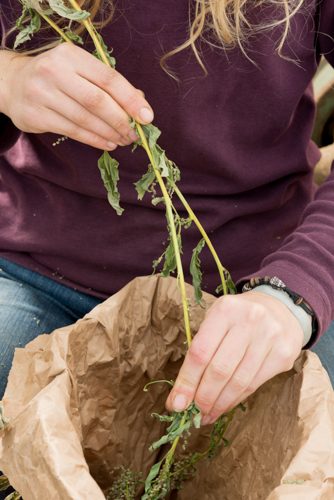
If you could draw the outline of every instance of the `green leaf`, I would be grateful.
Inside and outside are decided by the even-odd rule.
[[[10,495],[6,496],[5,500],[18,500],[22,499],[22,497],[19,493],[15,491],[16,492],[11,493]]]
[[[162,459],[162,460],[156,463],[152,466],[148,475],[145,482],[145,492],[147,492],[150,488],[153,481],[158,475],[160,471],[160,469],[164,459]],[[144,500],[146,497],[144,494],[142,497],[142,500]]]
[[[70,8],[66,6],[63,0],[48,0],[48,3],[51,9],[57,14],[61,17],[75,21],[82,21],[86,19],[90,16],[90,12],[83,10],[78,11],[74,9]]]
[[[118,168],[119,164],[116,159],[111,158],[110,154],[105,151],[99,159],[98,164],[103,182],[108,194],[108,200],[110,204],[115,210],[117,215],[121,215],[124,210],[119,206],[120,196],[117,185],[119,178],[119,173]]]
[[[197,429],[199,429],[201,425],[201,419],[202,417],[200,411],[194,416],[193,421],[194,427]]]
[[[226,270],[224,270],[224,274],[226,285],[227,290],[228,294],[236,294],[237,292],[236,286],[235,285],[231,277],[230,273]],[[221,294],[224,293],[224,288],[222,284],[219,284],[215,291],[217,294]]]
[[[174,245],[170,236],[169,244],[165,252],[164,253],[164,264],[163,268],[161,272],[164,277],[167,277],[175,271],[177,267],[176,262]],[[179,249],[180,249],[180,253],[182,253],[182,244],[181,237],[179,234],[177,237]]]
[[[201,262],[199,256],[205,244],[204,239],[201,239],[193,251],[190,266],[190,272],[192,276],[192,282],[194,287],[195,297],[196,302],[200,305],[202,298],[202,292],[201,287],[202,279]]]
[[[22,14],[18,20],[16,25],[20,29],[20,33],[16,37],[14,44],[14,50],[24,43],[30,40],[34,34],[40,30],[41,24],[41,19],[38,13],[32,9],[28,9],[24,7]],[[24,22],[30,15],[30,20],[29,24],[25,25]]]
[[[164,202],[164,197],[154,197],[151,202],[153,206],[157,206],[160,203]]]
[[[157,413],[152,413],[151,416],[156,418],[157,419],[161,422],[172,422],[174,417],[172,416],[174,415],[161,415]]]
[[[157,141],[161,134],[161,132],[157,127],[152,124],[148,124],[146,125],[142,125],[142,128],[151,150],[155,148]]]
[[[102,36],[95,30],[95,33],[102,47],[104,53],[110,64],[112,68],[116,68],[116,59],[111,55],[112,53],[112,49],[109,49],[107,45],[105,43]],[[96,49],[93,53],[93,55],[101,61],[104,62],[101,55],[100,54]]]
[[[155,180],[155,174],[153,169],[150,165],[149,168],[147,172],[142,176],[140,180],[135,183],[135,188],[138,194],[138,200],[142,200],[146,192],[148,191],[152,184]]]
[[[79,35],[70,30],[69,30],[65,32],[65,33],[67,37],[68,38],[74,43],[81,45],[84,43],[82,37]]]
[[[10,485],[9,481],[7,477],[3,475],[1,475],[0,478],[0,491],[4,491],[7,490],[10,486]]]
[[[33,9],[37,11],[41,11],[43,10],[41,4],[42,4],[44,0],[21,0],[21,2],[23,5],[25,7],[29,9]]]

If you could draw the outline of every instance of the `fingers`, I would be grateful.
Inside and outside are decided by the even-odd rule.
[[[145,98],[142,92],[137,89],[132,85],[117,71],[107,66],[100,61],[81,49],[77,47],[75,48],[83,52],[80,62],[77,66],[76,70],[81,76],[103,90],[112,97],[127,114],[142,124],[150,123],[153,119],[153,110]]]
[[[226,335],[205,371],[202,378],[195,395],[195,402],[201,410],[203,414],[209,414],[213,412],[220,394],[226,388],[229,394],[230,387],[236,391],[243,391],[245,387],[241,388],[242,384],[246,383],[251,372],[246,372],[242,366],[244,363],[244,359],[250,340],[249,330],[245,329],[233,328]],[[239,371],[239,380],[235,378]]]
[[[81,127],[67,119],[63,116],[50,109],[47,114],[47,117],[44,121],[43,126],[49,131],[61,135],[65,135],[75,140],[101,150],[114,150],[117,146],[111,141],[109,141],[92,132]]]
[[[103,90],[84,79],[77,76],[64,85],[61,81],[60,91],[71,99],[74,100],[90,113],[113,129],[113,136],[116,142],[120,144],[123,141],[122,145],[129,144],[138,138],[130,124],[128,116],[124,110]],[[118,139],[114,137],[117,135]]]
[[[220,311],[218,307],[213,307],[209,314],[203,322],[188,351],[173,388],[167,400],[166,405],[169,410],[182,411],[194,400],[196,391],[206,368],[217,350],[223,338],[226,334],[228,330],[228,325],[223,322]],[[220,327],[217,336],[217,322],[219,322]]]
[[[10,112],[13,120],[22,130],[35,131],[35,126],[30,117],[31,108],[42,106],[52,110],[94,134],[110,140],[116,144],[127,145],[138,139],[137,135],[130,125],[130,117],[134,117],[139,123],[149,123],[153,118],[153,112],[142,92],[129,83],[124,77],[81,48],[68,44],[61,45],[34,58],[28,56],[19,67],[20,77],[15,79],[16,90],[15,94],[17,98],[11,103]],[[42,128],[46,131],[45,123]],[[47,102],[44,97],[49,97]]]
[[[131,144],[132,140],[129,137],[125,139],[114,129],[108,124],[75,101],[59,91],[54,91],[47,101],[48,108],[51,109],[79,127],[100,137],[102,140],[123,146]],[[58,101],[63,103],[60,114],[58,111]]]
[[[253,291],[239,296],[230,296],[219,298],[208,311],[207,315],[194,339],[166,404],[168,409],[183,411],[193,400],[205,417],[203,423],[210,423],[245,399],[261,385],[277,374],[291,369],[301,350],[303,334],[301,327],[292,313],[281,301],[267,295]]]
[[[255,343],[249,343],[243,357],[238,364],[226,383],[222,385],[222,389],[219,393],[219,383],[216,383],[216,391],[211,391],[214,395],[210,402],[213,400],[212,406],[207,413],[207,418],[205,418],[204,423],[212,423],[222,414],[231,409],[244,400],[266,381],[277,373],[275,370],[276,366],[270,363],[271,344],[264,335],[262,342]],[[218,353],[221,361],[226,363],[224,341]],[[236,339],[240,337],[240,332],[236,331],[230,335],[232,343],[236,344]],[[205,390],[208,385],[204,386],[204,379],[202,388],[201,385],[198,391]]]

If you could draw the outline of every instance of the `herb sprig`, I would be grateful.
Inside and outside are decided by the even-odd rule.
[[[153,270],[162,267],[162,276],[168,276],[176,272],[181,295],[187,348],[191,346],[192,336],[190,326],[190,314],[182,262],[182,232],[194,223],[202,237],[193,251],[190,266],[196,301],[200,305],[202,298],[202,275],[200,254],[206,244],[216,264],[220,279],[216,293],[236,293],[235,286],[228,271],[224,268],[207,234],[177,185],[180,179],[180,170],[167,156],[157,142],[162,132],[152,124],[142,125],[132,119],[132,125],[139,137],[133,148],[140,147],[145,150],[149,163],[146,173],[135,183],[138,199],[142,200],[146,193],[151,194],[153,206],[159,203],[165,204],[168,236],[168,244],[162,255],[153,262]],[[152,466],[144,485],[145,490],[142,500],[156,500],[164,498],[173,489],[178,489],[185,480],[193,475],[198,461],[207,458],[212,458],[226,442],[224,436],[226,430],[233,417],[235,410],[221,416],[213,426],[208,449],[203,452],[195,452],[176,461],[175,452],[181,438],[185,447],[190,428],[200,428],[201,416],[200,411],[193,402],[185,411],[166,415],[152,414],[160,421],[168,424],[165,434],[150,447],[152,451],[166,445],[171,446],[163,458]],[[43,20],[60,36],[60,42],[75,43],[82,44],[82,39],[72,29],[73,22],[82,23],[93,41],[95,49],[93,54],[107,66],[115,68],[116,60],[93,24],[89,12],[82,9],[76,0],[20,0],[22,4],[22,14],[16,23],[19,33],[15,40],[14,49],[27,42],[40,30]],[[118,190],[119,172],[117,162],[109,153],[105,150],[97,162],[107,194],[109,202],[119,216],[124,211],[120,204],[120,194]],[[108,494],[107,499],[117,498],[134,499],[136,490],[141,481],[140,476],[122,467]],[[175,194],[188,214],[188,218],[181,218],[172,201]],[[61,18],[69,21],[68,27],[62,29],[57,22]],[[163,196],[157,196],[157,185]]]

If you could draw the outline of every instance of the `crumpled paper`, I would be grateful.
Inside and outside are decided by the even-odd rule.
[[[11,422],[0,435],[0,468],[26,500],[101,500],[105,498],[103,493],[110,485],[113,468],[123,464],[133,470],[147,472],[156,459],[156,454],[149,451],[148,446],[161,435],[163,425],[150,416],[152,412],[163,412],[168,390],[167,384],[152,385],[147,393],[142,391],[146,383],[154,379],[174,379],[180,367],[185,350],[181,302],[176,280],[172,278],[145,277],[134,280],[75,324],[39,337],[22,349],[17,349],[3,402],[6,415]],[[194,479],[179,492],[171,494],[173,499],[186,500],[197,498],[201,500],[313,500],[334,498],[334,396],[328,377],[316,355],[305,351],[297,361],[294,368],[268,382],[248,400],[245,413],[238,410],[226,435],[230,442],[213,461],[202,462]],[[195,333],[204,317],[205,308],[191,305],[191,327]],[[210,429],[204,427],[193,440],[191,446],[201,446]],[[206,309],[215,300],[211,295],[203,294]],[[192,287],[188,286],[188,297],[193,295]]]

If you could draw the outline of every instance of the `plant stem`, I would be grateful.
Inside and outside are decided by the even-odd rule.
[[[108,60],[102,47],[93,24],[90,18],[86,19],[81,21],[81,22],[84,26],[89,34],[95,46],[95,47],[104,63],[109,66],[110,66],[109,60]],[[76,0],[68,0],[72,7],[79,12],[83,12],[80,6],[77,2]]]
[[[38,11],[38,13],[54,30],[62,37],[65,42],[72,43],[72,42],[67,36],[61,28],[49,18],[50,17],[46,15],[42,12]]]
[[[186,293],[184,276],[179,247],[173,213],[171,200],[159,170],[156,164],[147,142],[146,137],[140,124],[136,123],[136,127],[144,148],[148,156],[155,173],[158,182],[164,198],[166,208],[167,216],[174,248],[177,268],[178,275],[183,307],[185,330],[187,340],[188,348],[190,347],[192,339],[191,336],[190,321],[189,317],[188,304]]]
[[[184,318],[185,331],[188,347],[190,347],[192,339],[191,334],[188,304],[186,293],[184,274],[181,259],[180,250],[178,242],[174,219],[172,209],[172,205],[171,200],[157,165],[156,164],[147,142],[146,137],[140,124],[136,122],[136,126],[144,148],[148,156],[155,173],[158,182],[164,198],[166,209],[167,217],[174,249],[178,275],[181,294]],[[81,21],[91,37],[96,49],[104,63],[110,67],[110,63],[96,34],[95,29],[90,19]],[[78,11],[82,11],[76,0],[69,0],[69,2],[74,9]]]
[[[212,243],[202,225],[185,198],[177,186],[173,184],[174,191],[182,203],[187,212],[191,220],[194,222],[206,243],[216,263],[220,277],[223,288],[224,295],[228,293],[224,271],[226,271],[219,258],[212,244]]]

